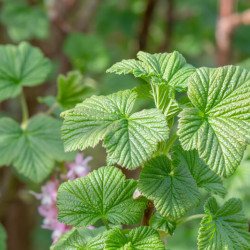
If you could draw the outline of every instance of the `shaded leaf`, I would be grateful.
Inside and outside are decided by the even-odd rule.
[[[150,226],[156,230],[160,230],[166,232],[168,234],[172,235],[176,228],[176,222],[166,218],[161,215],[160,213],[156,212],[152,217],[150,220]]]
[[[88,97],[89,97],[95,93],[96,91],[92,85],[86,83],[86,78],[84,82],[84,79],[81,73],[77,71],[72,71],[67,74],[67,76],[59,75],[58,80],[58,89],[57,102],[65,109],[73,108],[76,104],[81,102]]]
[[[227,250],[250,249],[250,234],[248,231],[248,224],[243,212],[241,202],[239,199],[230,199],[219,209],[215,198],[211,197],[207,201],[204,207],[206,214],[202,219],[201,226],[199,230],[198,243],[199,249],[218,249]]]
[[[123,249],[139,249],[148,250],[155,249],[164,250],[165,248],[163,243],[160,239],[159,235],[157,231],[149,227],[141,226],[142,227],[135,228],[130,231],[127,235],[120,230],[121,229],[116,228],[112,230],[105,241],[105,247],[104,249],[112,250]]]
[[[198,152],[196,150],[188,151],[184,151],[180,145],[176,145],[173,149],[173,152],[175,160],[180,164],[180,166],[188,168],[190,171],[197,184],[197,186],[205,189],[209,192],[211,192],[219,195],[223,197],[226,193],[226,191],[224,187],[223,188],[223,183],[220,177],[215,173],[205,164],[203,160],[199,158]]]
[[[141,172],[138,185],[139,191],[149,199],[154,201],[154,205],[161,215],[165,217],[168,216],[169,218],[174,220],[181,217],[191,208],[199,204],[199,192],[196,184],[193,178],[188,169],[180,166],[174,166],[165,154],[157,157],[153,158],[147,162]]]

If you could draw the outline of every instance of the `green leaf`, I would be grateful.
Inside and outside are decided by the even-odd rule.
[[[163,243],[160,239],[159,235],[157,231],[149,227],[141,226],[142,227],[135,228],[130,231],[127,235],[120,230],[121,229],[116,228],[112,230],[105,241],[105,248],[103,248],[109,250],[126,249],[135,249],[152,250],[150,249],[164,250],[165,248]]]
[[[156,230],[158,230],[166,232],[168,234],[172,235],[176,228],[176,222],[171,220],[164,217],[160,214],[157,211],[152,217],[150,220],[150,226]]]
[[[184,151],[180,145],[176,145],[173,149],[173,154],[176,161],[178,161],[181,166],[184,167],[188,168],[190,172],[195,180],[197,184],[197,186],[203,188],[209,192],[211,192],[219,195],[223,197],[226,193],[226,191],[224,187],[223,188],[223,183],[220,177],[215,173],[205,164],[203,160],[199,158],[198,152],[196,150],[188,151]]]
[[[136,93],[131,90],[122,91],[106,96],[94,96],[77,105],[74,109],[64,112],[63,115],[65,118],[62,129],[62,137],[65,143],[65,150],[70,151],[79,149],[83,150],[89,146],[94,147],[99,141],[104,139],[104,145],[107,149],[108,157],[122,166],[130,169],[134,169],[142,164],[151,157],[152,153],[156,151],[158,143],[167,139],[168,133],[168,129],[166,121],[164,117],[159,110],[155,109],[144,110],[131,115],[131,111],[134,105],[136,98]]]
[[[57,102],[65,109],[73,108],[76,104],[81,102],[88,97],[89,97],[95,93],[96,91],[92,85],[86,83],[86,78],[85,81],[81,73],[77,71],[72,71],[67,74],[67,76],[59,75],[58,80],[58,89]]]
[[[82,249],[90,249],[95,250],[99,248],[96,248],[97,244],[96,243],[96,238],[95,241],[95,248],[94,248],[90,246],[94,243],[90,241],[97,236],[102,234],[106,229],[105,227],[101,227],[99,228],[90,229],[86,228],[74,228],[66,233],[61,237],[59,239],[56,243],[52,245],[50,249],[53,250],[58,250],[65,249],[63,250]]]
[[[240,163],[246,146],[250,141],[250,107],[249,103],[250,97],[250,76],[248,71],[239,67],[230,66],[226,66],[217,69],[201,68],[196,71],[189,79],[188,95],[194,107],[185,109],[180,113],[179,128],[178,134],[179,134],[182,147],[186,150],[198,149],[199,154],[214,172],[224,177],[228,177],[233,174]]]
[[[124,60],[113,65],[107,72],[111,73],[124,74],[132,73],[136,77],[142,78],[148,82],[154,84],[164,84],[169,85],[173,87],[177,90],[182,91],[186,89],[187,85],[187,80],[191,73],[193,73],[195,69],[193,66],[189,65],[181,54],[175,51],[172,53],[168,53],[150,54],[142,51],[137,54],[138,60],[131,59],[129,60]]]
[[[7,249],[6,244],[6,240],[7,236],[4,228],[1,223],[0,226],[0,248],[1,250],[5,250]]]
[[[0,48],[0,101],[15,97],[20,94],[23,86],[31,87],[40,84],[44,82],[50,71],[51,67],[49,60],[45,58],[40,50],[31,46],[28,43],[24,42],[17,46],[9,45],[1,45]]]
[[[58,250],[62,249],[67,250],[73,250],[73,249],[77,250],[81,250],[85,249],[81,236],[77,228],[73,228],[73,229],[64,234],[54,245],[52,245],[50,249],[53,250]]]
[[[167,119],[168,120],[172,118],[181,111],[181,109],[178,104],[177,102],[172,95],[173,95],[173,91],[168,86],[164,85],[151,85],[152,89],[152,93],[154,100],[156,108],[160,109],[164,115]]]
[[[59,211],[58,216],[58,220],[69,225],[81,226],[82,225],[88,226],[93,224],[100,219],[105,219],[115,224],[123,223],[124,224],[134,224],[140,221],[142,216],[142,212],[146,204],[146,199],[142,198],[135,201],[134,202],[132,197],[137,185],[137,182],[133,180],[125,180],[125,177],[120,170],[114,167],[103,167],[92,172],[85,177],[63,183],[59,188],[57,198],[57,204]]]
[[[199,192],[196,184],[193,178],[188,169],[181,166],[174,166],[172,162],[165,155],[161,155],[152,159],[147,162],[141,172],[138,187],[140,192],[144,195],[149,199],[154,201],[155,206],[162,216],[167,217],[174,220],[179,218],[183,216],[189,209],[199,204]]]
[[[39,39],[46,39],[49,34],[49,19],[47,14],[43,8],[37,7],[32,6],[32,7],[25,3],[16,2],[4,3],[1,13],[1,19],[2,23],[6,26],[8,33],[10,37],[13,41],[18,42],[23,40],[34,39],[34,38]]]
[[[113,230],[109,230],[107,231],[106,231],[101,234],[100,234],[94,238],[90,241],[88,243],[86,248],[89,250],[103,250],[105,245],[105,242],[107,237],[110,233]]]
[[[241,201],[238,199],[230,199],[219,209],[215,198],[211,197],[207,201],[204,207],[206,214],[203,218],[201,222],[201,226],[199,230],[198,243],[199,249],[218,249],[227,250],[250,249],[250,234],[248,231],[248,224],[243,212],[242,207]]]
[[[68,157],[65,155],[62,142],[60,138],[60,129],[61,123],[60,121],[45,115],[40,115],[31,119],[25,129],[22,129],[18,123],[9,118],[0,118],[0,165],[8,165],[12,164],[14,169],[17,173],[17,174],[26,179],[33,182],[40,182],[46,178],[51,172],[55,164],[55,160],[61,161]]]
[[[166,118],[168,120],[172,118],[183,109],[178,105],[178,104],[174,97],[174,93],[173,88],[165,85],[156,85],[144,84],[142,85],[134,88],[134,90],[137,94],[139,98],[146,99],[154,101],[156,108],[160,109]]]

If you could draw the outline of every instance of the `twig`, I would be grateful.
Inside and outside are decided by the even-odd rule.
[[[234,0],[221,0],[220,3],[220,16],[217,23],[216,32],[217,51],[218,50],[217,56],[218,64],[221,65],[225,65],[229,63],[230,62],[231,54],[231,42],[233,33],[236,28],[241,25],[250,25],[250,10],[247,10],[241,13],[233,13],[234,6],[235,4]]]
[[[149,226],[149,223],[150,219],[152,216],[155,209],[154,205],[152,201],[148,201],[148,203],[146,209],[144,211],[142,220],[141,224],[144,226]]]
[[[168,51],[169,48],[171,43],[173,31],[173,27],[175,19],[174,18],[174,1],[172,0],[168,0],[166,3],[167,7],[166,16],[166,34],[163,45],[162,46],[160,50],[163,52]]]
[[[139,41],[139,50],[144,50],[146,47],[147,43],[147,39],[151,22],[152,20],[154,10],[157,3],[157,0],[148,0],[148,1],[145,12],[142,22],[142,25],[139,34],[138,43]]]

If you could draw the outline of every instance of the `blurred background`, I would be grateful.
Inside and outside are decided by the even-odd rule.
[[[106,69],[114,63],[123,59],[134,58],[139,49],[150,53],[180,51],[189,63],[197,67],[204,66],[213,67],[230,64],[237,64],[250,69],[250,0],[131,0],[0,0],[0,44],[17,44],[23,41],[27,41],[31,44],[40,48],[43,52],[53,62],[53,70],[48,80],[45,84],[32,88],[25,89],[30,115],[45,110],[53,105],[57,87],[57,74],[65,74],[72,70],[79,70],[83,75],[85,83],[92,86],[97,94],[108,94],[120,90],[139,86],[142,82],[130,76],[119,76],[105,73]],[[7,232],[8,250],[48,250],[51,243],[51,231],[41,228],[42,219],[37,212],[39,202],[26,190],[35,189],[40,193],[40,186],[28,186],[16,179],[8,168],[0,168],[0,219]],[[225,199],[236,197],[243,199],[245,214],[250,218],[250,150],[248,150],[242,163],[233,177],[224,182],[229,191]],[[176,250],[196,249],[199,221],[193,221],[179,227],[172,238],[167,239],[168,248]],[[20,108],[17,100],[13,99],[0,103],[0,116],[6,115],[20,118]],[[105,152],[99,145],[95,150],[90,149],[85,152],[85,156],[91,155],[94,159],[89,163],[93,169],[105,164]],[[138,108],[150,107],[151,103],[144,101],[138,103]],[[201,206],[190,212],[190,214],[195,212],[202,213],[202,201]],[[204,192],[203,200],[209,197]]]

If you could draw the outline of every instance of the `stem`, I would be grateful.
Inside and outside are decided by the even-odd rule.
[[[178,137],[177,133],[175,133],[168,141],[166,144],[164,151],[164,154],[167,154],[169,151],[172,145],[176,140]]]
[[[142,221],[142,225],[145,226],[149,226],[149,223],[150,219],[152,216],[155,209],[154,205],[152,201],[148,201],[148,203],[146,209],[144,211]]]
[[[110,228],[108,222],[105,218],[101,218],[103,222],[106,227],[107,230],[111,229]]]
[[[22,128],[26,128],[28,121],[29,116],[28,109],[26,101],[23,90],[20,95],[20,100],[22,111],[22,121],[21,126]]]
[[[58,106],[59,108],[59,104],[57,102],[53,104],[45,113],[48,115],[54,114],[53,113]]]
[[[182,224],[195,219],[199,219],[205,216],[205,214],[195,214],[197,215],[193,215],[180,220],[177,222],[176,226],[178,226]]]

